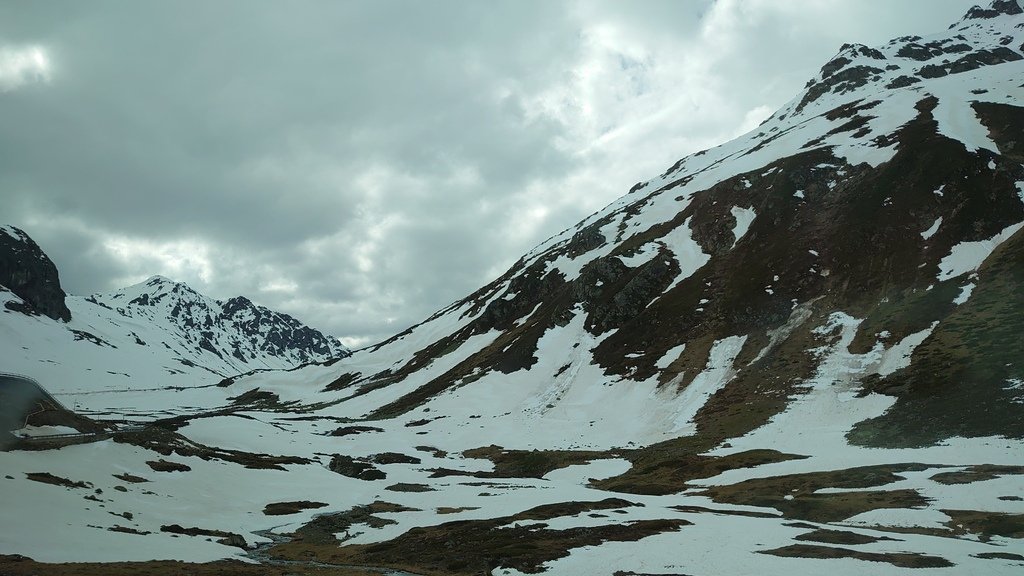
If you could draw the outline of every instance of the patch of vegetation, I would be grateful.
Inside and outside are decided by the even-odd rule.
[[[138,535],[147,535],[152,534],[152,532],[140,530],[132,528],[115,525],[107,528],[108,531]]]
[[[824,488],[836,488],[855,489],[880,486],[904,479],[895,472],[924,470],[930,466],[919,464],[899,464],[862,467],[842,470],[788,475],[753,479],[726,486],[716,486],[709,488],[702,493],[718,502],[774,508],[782,512],[784,517],[819,522],[834,522],[871,510],[883,508],[914,508],[926,506],[928,500],[915,490],[881,490],[815,493]]]
[[[384,566],[421,573],[467,576],[489,573],[497,567],[513,568],[530,574],[542,572],[546,562],[567,556],[571,549],[583,546],[593,546],[610,541],[634,541],[660,533],[676,530],[691,523],[684,520],[648,520],[603,526],[574,528],[565,530],[550,530],[541,525],[514,527],[509,525],[517,520],[555,518],[565,512],[573,513],[610,506],[620,507],[624,502],[612,499],[598,503],[569,503],[535,508],[513,516],[490,519],[451,522],[435,526],[414,528],[390,541],[365,545],[338,546],[332,535],[338,531],[336,525],[316,528],[322,534],[330,533],[331,541],[322,538],[318,543],[301,535],[310,525],[299,530],[294,541],[274,547],[269,552],[276,558],[314,560],[339,564]]]
[[[304,510],[321,508],[329,505],[327,503],[307,501],[291,501],[285,502],[271,503],[266,505],[263,511],[264,514],[269,516],[282,515],[288,515],[298,513]]]
[[[254,388],[234,397],[227,398],[232,401],[232,406],[239,407],[243,407],[250,410],[257,410],[278,411],[286,409],[298,403],[294,401],[282,403],[279,396],[275,393]]]
[[[426,484],[410,483],[398,483],[385,487],[385,490],[396,492],[400,492],[417,493],[435,491],[436,489]]]
[[[432,455],[437,458],[446,458],[448,454],[446,451],[430,446],[416,446],[415,449],[419,451],[428,453]]]
[[[868,535],[847,531],[843,531],[826,529],[818,529],[798,536],[794,540],[819,542],[830,544],[857,545],[868,544],[885,540],[890,541],[896,540],[888,537],[875,537]]]
[[[940,473],[933,475],[930,479],[945,485],[964,484],[994,479],[1002,476],[1011,475],[1024,475],[1024,466],[976,465],[961,471],[947,472]]]
[[[478,507],[468,506],[470,507],[438,507],[435,512],[440,515],[454,514],[459,513],[466,511],[476,510],[480,508]]]
[[[38,472],[34,473],[26,473],[27,479],[42,483],[72,488],[92,488],[92,484],[85,482],[72,480],[45,472]]]
[[[945,523],[955,535],[974,534],[983,542],[987,542],[994,536],[1019,539],[1024,538],[1024,514],[1012,514],[986,511],[954,510],[944,509],[940,511],[952,519]]]
[[[1024,233],[1018,233],[998,247],[979,270],[976,285],[968,301],[958,306],[937,326],[928,339],[915,349],[910,366],[870,384],[865,390],[898,396],[897,402],[881,416],[858,423],[847,436],[850,443],[879,447],[908,447],[929,445],[953,436],[972,437],[997,435],[1012,438],[1024,438],[1024,404],[1017,402],[1020,394],[1006,386],[1011,379],[1024,379],[1024,315],[1019,313],[1024,307]],[[1020,220],[1020,201],[1016,199],[1016,208],[1000,208]],[[979,196],[987,197],[989,189],[996,185],[987,179]],[[1004,185],[1013,190],[1012,182]]]
[[[192,470],[190,466],[182,463],[167,461],[163,459],[159,459],[155,461],[146,461],[146,464],[150,466],[151,469],[158,472],[187,472]]]
[[[200,564],[175,561],[123,562],[109,563],[42,563],[23,556],[13,555],[0,555],[0,574],[7,576],[107,576],[181,576],[186,574],[190,576],[380,576],[380,572],[361,568],[293,565],[281,566],[248,563],[235,560],[225,560]]]
[[[888,295],[873,308],[858,328],[857,332],[849,348],[852,353],[863,354],[871,350],[877,341],[877,334],[886,330],[890,335],[886,342],[886,346],[891,346],[911,334],[929,328],[933,322],[941,320],[954,310],[953,300],[960,294],[960,282],[955,279],[944,282],[939,282],[930,290],[908,289],[902,292]]]
[[[386,473],[377,468],[372,463],[346,455],[334,454],[328,466],[331,471],[349,477],[368,481],[386,479]]]
[[[772,450],[752,450],[719,457],[695,454],[693,444],[700,441],[689,437],[666,441],[621,455],[634,464],[629,471],[621,475],[594,482],[594,486],[601,489],[627,493],[661,495],[679,492],[689,487],[688,483],[697,479],[714,477],[729,470],[754,467],[767,464],[805,458],[805,456],[787,454]]]
[[[875,562],[882,562],[903,568],[936,568],[951,567],[956,565],[945,558],[913,553],[874,553],[835,547],[799,544],[763,551],[759,551],[759,553],[783,557],[798,558],[834,559],[838,558],[853,559]]]
[[[337,437],[353,435],[370,432],[384,432],[384,429],[371,426],[344,426],[336,429],[328,434],[330,436],[335,436]]]
[[[431,478],[451,476],[465,476],[490,479],[499,478],[540,478],[552,471],[572,465],[585,464],[597,459],[615,458],[620,454],[616,451],[606,452],[559,450],[507,450],[495,445],[465,450],[462,455],[467,458],[477,458],[490,460],[494,465],[494,471],[468,471],[443,468],[432,469]]]
[[[327,392],[344,390],[356,382],[362,375],[358,372],[348,373],[343,374],[327,385],[320,392]]]
[[[381,501],[376,501],[370,504],[357,506],[343,512],[319,515],[293,533],[293,541],[275,546],[272,550],[274,555],[289,559],[309,559],[304,550],[310,547],[317,549],[321,547],[336,548],[340,542],[335,535],[348,532],[350,527],[361,524],[374,528],[378,528],[397,523],[393,520],[378,517],[374,514],[413,511],[419,511],[397,504]]]
[[[372,455],[368,458],[369,461],[379,465],[398,464],[421,464],[421,459],[420,458],[395,452],[385,452]]]
[[[145,483],[150,481],[145,478],[127,473],[123,473],[121,474],[117,474],[111,475],[114,477],[125,482],[132,483]]]
[[[213,530],[194,527],[183,527],[177,524],[165,525],[160,527],[161,532],[191,536],[204,536],[217,538],[216,542],[223,545],[247,549],[248,545],[243,536],[234,533],[218,530]]]
[[[292,456],[278,456],[209,447],[190,440],[184,436],[173,431],[159,426],[148,426],[140,431],[114,436],[114,441],[138,446],[158,453],[164,456],[175,454],[185,457],[193,456],[206,460],[218,460],[235,463],[251,469],[260,469],[287,470],[283,466],[287,464],[308,464],[313,462],[307,458]]]
[[[560,517],[575,516],[582,513],[600,510],[616,510],[633,507],[643,507],[644,505],[617,498],[610,498],[599,501],[575,501],[542,505],[511,516],[512,521],[523,520],[546,520]]]
[[[989,552],[987,553],[981,553],[972,555],[975,557],[983,559],[995,559],[1015,561],[1024,561],[1024,555],[1012,553],[998,552]]]

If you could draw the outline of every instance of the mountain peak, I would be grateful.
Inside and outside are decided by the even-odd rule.
[[[1022,59],[1020,15],[1024,13],[1018,0],[996,0],[988,8],[974,7],[947,31],[926,37],[906,36],[894,39],[882,46],[870,47],[860,44],[844,44],[836,55],[823,66],[818,74],[809,81],[795,103],[779,112],[787,114],[800,114],[813,103],[811,115],[870,96],[875,97],[881,90],[918,89],[923,81]]]
[[[180,283],[164,276],[160,275],[153,275],[143,282],[146,286],[156,286],[166,284],[175,285]]]
[[[1018,15],[1024,13],[1018,0],[994,0],[987,8],[983,8],[977,5],[971,8],[964,17],[963,20],[976,19],[990,19],[1006,15]]]

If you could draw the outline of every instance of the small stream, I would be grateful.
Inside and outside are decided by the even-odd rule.
[[[286,560],[274,558],[268,552],[273,546],[290,541],[289,537],[273,532],[273,529],[253,531],[254,534],[270,539],[270,542],[259,544],[246,552],[246,556],[262,564],[281,566],[305,566],[319,568],[334,568],[357,569],[378,573],[384,576],[423,576],[421,575],[385,567],[342,564],[333,564],[314,561]]]

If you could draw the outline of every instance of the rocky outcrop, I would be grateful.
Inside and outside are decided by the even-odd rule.
[[[990,19],[998,17],[1002,15],[1016,15],[1024,12],[1017,0],[996,0],[987,8],[982,8],[979,6],[974,6],[966,15],[965,19]]]
[[[2,226],[0,230],[0,283],[23,301],[21,304],[12,302],[7,303],[8,308],[31,314],[40,314],[65,322],[71,320],[71,313],[65,303],[66,294],[61,287],[57,268],[36,243],[23,230],[10,226]]]

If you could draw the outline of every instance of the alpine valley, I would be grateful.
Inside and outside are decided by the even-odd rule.
[[[901,37],[881,46],[846,45],[799,94],[756,129],[726,144],[687,157],[585,220],[534,248],[498,279],[390,339],[347,356],[337,343],[241,298],[219,303],[160,277],[109,295],[66,299],[68,319],[56,302],[4,292],[2,370],[31,376],[100,432],[49,441],[37,435],[0,454],[0,574],[322,574],[703,576],[754,574],[1020,574],[1024,567],[1024,17],[1019,0],[997,0],[930,37]]]

